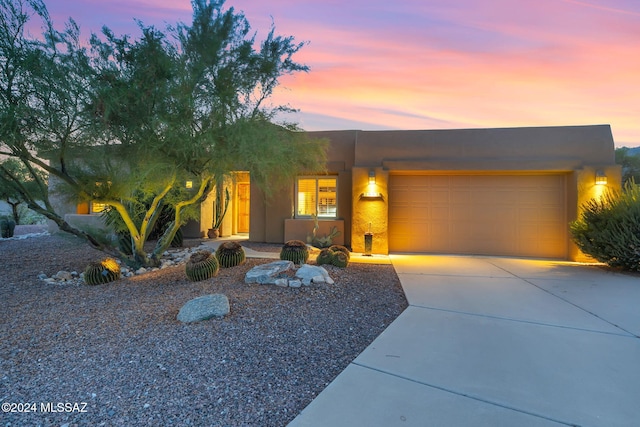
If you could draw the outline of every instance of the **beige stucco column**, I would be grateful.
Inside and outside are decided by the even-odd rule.
[[[389,173],[380,167],[374,168],[354,167],[352,173],[353,190],[352,197],[352,212],[351,245],[354,252],[364,253],[364,234],[370,230],[373,234],[373,241],[372,254],[388,254],[389,249],[388,240],[388,185]]]
[[[575,219],[579,219],[582,214],[584,204],[590,200],[595,199],[600,199],[608,191],[621,191],[621,165],[610,165],[601,167],[589,165],[575,171],[575,175],[577,188],[577,213]],[[569,249],[569,259],[578,262],[594,262],[595,260],[581,252],[575,244],[571,241]],[[596,176],[599,172],[606,177],[606,184],[596,184]]]

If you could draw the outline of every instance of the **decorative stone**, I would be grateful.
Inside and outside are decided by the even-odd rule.
[[[329,283],[330,277],[326,269],[322,267],[303,264],[297,271],[295,276],[301,280],[303,285],[308,286],[313,282],[318,283],[323,283],[321,282]]]
[[[293,280],[289,280],[288,283],[289,287],[296,288],[300,288],[302,284],[303,283],[299,280],[295,279]]]
[[[280,278],[275,280],[275,284],[276,286],[287,287],[289,286],[289,280],[286,278]]]
[[[71,273],[67,271],[58,271],[53,277],[54,279],[64,281],[68,280],[72,280],[73,277]]]
[[[248,271],[245,276],[245,283],[250,284],[256,283],[263,284],[276,284],[276,280],[289,273],[294,269],[294,262],[283,260],[281,261],[277,261],[257,266]]]
[[[180,310],[177,316],[177,320],[186,323],[196,322],[210,319],[214,317],[222,317],[226,315],[230,312],[230,307],[228,298],[222,294],[212,294],[196,298],[187,302]]]

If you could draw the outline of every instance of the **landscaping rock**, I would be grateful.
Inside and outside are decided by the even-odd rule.
[[[332,284],[333,282],[325,268],[318,266],[313,266],[308,264],[304,264],[296,272],[295,276],[300,279],[303,285],[308,286],[312,283],[323,283],[321,282]]]
[[[230,307],[228,298],[222,294],[212,294],[196,298],[187,302],[180,310],[177,316],[177,320],[186,323],[196,322],[210,319],[214,317],[222,317],[226,315],[230,312]]]
[[[276,280],[291,273],[294,267],[294,263],[290,261],[277,261],[257,266],[248,271],[245,276],[245,283],[250,284],[256,283],[261,284],[276,284]]]

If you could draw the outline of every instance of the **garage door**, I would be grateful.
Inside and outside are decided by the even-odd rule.
[[[391,175],[389,193],[389,244],[391,252],[424,252],[565,258],[567,254],[567,224],[565,188],[565,175],[464,175],[424,176]]]

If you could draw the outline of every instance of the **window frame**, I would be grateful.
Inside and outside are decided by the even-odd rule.
[[[299,219],[309,219],[313,218],[314,214],[304,215],[299,213],[299,193],[300,195],[299,186],[300,180],[315,180],[315,214],[319,220],[325,219],[329,220],[338,218],[338,175],[302,175],[296,177],[294,189],[294,218]],[[335,195],[333,204],[328,204],[325,206],[335,206],[335,212],[331,215],[319,215],[321,204],[320,180],[326,180],[330,179],[335,181],[335,187],[333,187]]]

